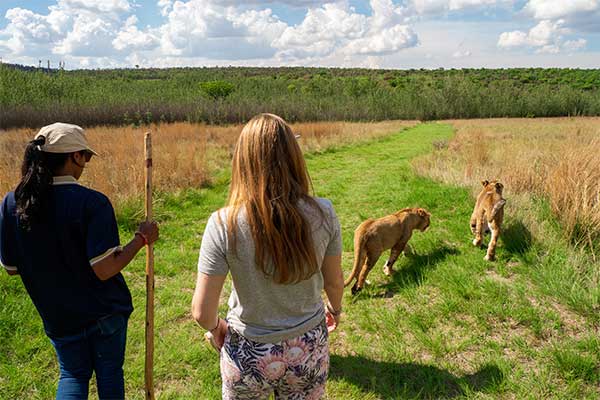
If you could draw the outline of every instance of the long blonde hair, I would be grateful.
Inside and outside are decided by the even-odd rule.
[[[272,114],[260,114],[251,119],[243,128],[235,149],[232,162],[232,175],[228,202],[227,231],[235,251],[239,212],[245,208],[247,223],[251,230],[255,247],[255,263],[258,268],[277,283],[284,284],[296,283],[307,279],[319,270],[312,235],[311,226],[299,207],[302,200],[323,215],[321,208],[309,194],[310,179],[300,147],[289,125],[281,118]]]

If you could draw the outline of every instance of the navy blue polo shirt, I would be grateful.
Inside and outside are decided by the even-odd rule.
[[[116,219],[112,205],[105,195],[78,184],[74,178],[70,177],[55,177],[52,191],[50,211],[42,223],[36,225],[29,231],[20,228],[16,212],[15,197],[13,191],[7,194],[0,209],[0,263],[8,270],[18,271],[26,289],[42,319],[46,333],[53,338],[77,333],[103,317],[118,313],[129,316],[133,310],[131,295],[121,273],[105,281],[101,281],[92,270],[92,265],[121,250]]]

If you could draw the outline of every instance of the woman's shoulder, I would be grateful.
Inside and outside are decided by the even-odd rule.
[[[331,225],[333,221],[337,218],[333,205],[332,201],[326,198],[316,197],[311,197],[311,201],[305,202],[306,206],[302,207],[305,209],[306,216],[311,220],[316,221],[325,221],[327,225]]]
[[[230,207],[223,207],[211,213],[207,221],[206,229],[212,229],[220,231],[226,231],[228,216],[230,211]]]
[[[311,197],[314,201],[319,207],[322,212],[329,217],[335,215],[335,212],[332,201],[326,198],[316,197]]]
[[[87,203],[93,206],[113,206],[108,196],[103,193],[87,187],[83,186],[78,186],[77,189],[80,190]]]
[[[6,195],[4,196],[2,201],[3,203],[8,202],[14,202],[15,200],[15,195],[14,191],[9,191],[11,192],[6,193]]]
[[[222,208],[216,210],[216,211],[212,212],[209,218],[209,222],[211,220],[215,222],[221,222],[221,221],[225,222],[227,219],[228,215],[230,211],[230,207],[222,207]]]
[[[13,209],[17,206],[16,205],[15,195],[13,191],[6,193],[1,203],[2,207],[2,209],[6,208],[7,209]]]
[[[333,204],[331,200],[326,198],[317,197],[313,197],[314,200],[318,203],[320,207],[326,210],[333,210]]]

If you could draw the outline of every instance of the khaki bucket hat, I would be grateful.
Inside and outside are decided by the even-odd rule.
[[[41,146],[41,151],[52,153],[71,153],[81,151],[86,151],[98,156],[98,153],[93,150],[89,145],[85,136],[84,131],[80,126],[58,122],[44,127],[36,134],[35,139],[42,137],[46,139],[45,144]]]

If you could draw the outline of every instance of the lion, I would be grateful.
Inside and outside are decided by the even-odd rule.
[[[489,181],[484,179],[481,183],[483,188],[479,194],[470,221],[471,232],[476,236],[473,242],[473,246],[481,246],[482,242],[482,235],[491,230],[491,239],[487,249],[486,256],[483,258],[487,261],[493,261],[495,258],[495,252],[498,238],[500,234],[504,215],[504,206],[506,201],[502,196],[504,185],[496,180]]]
[[[359,225],[354,234],[354,263],[352,272],[344,283],[345,288],[357,277],[357,281],[351,289],[353,295],[362,290],[368,274],[385,250],[391,249],[390,256],[384,267],[384,273],[388,276],[393,273],[393,266],[400,254],[404,249],[412,235],[413,230],[417,229],[424,231],[430,226],[430,213],[422,208],[406,208],[395,213],[378,219],[368,219]]]

